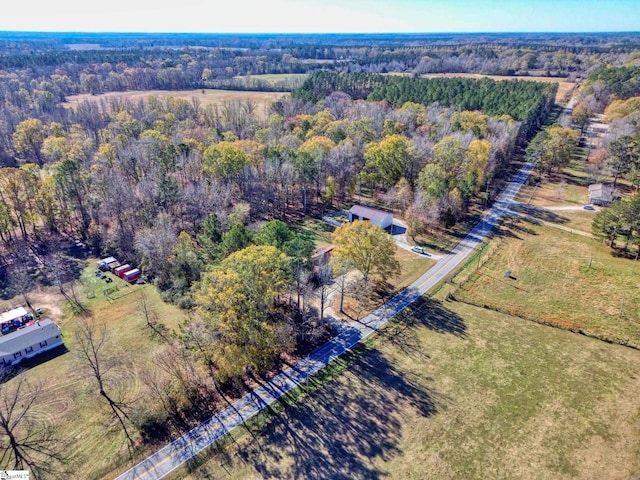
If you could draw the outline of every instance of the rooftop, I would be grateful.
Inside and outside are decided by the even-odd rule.
[[[103,259],[98,262],[98,264],[102,264],[107,265],[111,263],[115,262],[118,260],[114,257],[112,256]]]
[[[56,335],[60,335],[59,327],[50,319],[45,319],[34,324],[20,329],[12,333],[0,337],[0,356],[10,355],[29,347],[37,343],[48,339]]]
[[[387,216],[392,215],[390,212],[387,212],[373,208],[360,205],[353,205],[349,211],[351,213],[356,216],[362,217],[371,220],[376,221],[380,221],[384,220]]]
[[[24,317],[28,312],[24,307],[20,307],[0,314],[0,324],[10,321],[15,319]]]
[[[618,197],[613,186],[601,183],[597,183],[588,186],[589,193],[592,198],[599,198],[604,199],[610,201]]]

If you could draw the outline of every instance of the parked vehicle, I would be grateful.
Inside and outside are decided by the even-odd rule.
[[[430,255],[424,248],[425,247],[416,246],[411,247],[411,249],[412,252],[427,256],[431,256]]]

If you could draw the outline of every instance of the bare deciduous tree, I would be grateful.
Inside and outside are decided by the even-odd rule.
[[[109,388],[110,375],[116,366],[113,356],[109,350],[109,336],[105,323],[98,324],[92,319],[85,318],[76,322],[76,327],[74,333],[77,349],[75,353],[84,371],[95,379],[100,396],[104,399],[108,406],[114,419],[119,423],[125,436],[130,456],[132,457],[135,443],[132,434],[133,423],[127,412],[131,402],[127,402],[123,399],[115,398]]]
[[[158,315],[145,292],[142,292],[139,297],[137,302],[140,315],[145,322],[146,326],[150,328],[153,334],[157,336],[163,340],[168,341],[167,335],[167,328],[163,323],[159,321]]]
[[[7,375],[3,375],[0,380],[0,468],[10,468],[18,470],[29,469],[34,479],[39,479],[46,475],[51,475],[57,472],[62,462],[59,440],[54,437],[54,426],[46,421],[46,416],[42,415],[40,404],[42,397],[42,386],[30,384],[22,374],[10,380]]]

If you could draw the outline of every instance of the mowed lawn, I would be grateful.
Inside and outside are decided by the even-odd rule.
[[[525,220],[515,220],[503,227],[503,237],[496,240],[501,243],[488,260],[483,259],[479,274],[473,273],[455,294],[459,299],[561,327],[578,330],[617,342],[640,346],[640,270],[631,259],[615,257],[607,246],[591,238],[544,225],[538,225]],[[512,278],[505,278],[505,271],[510,271]]]
[[[68,108],[72,108],[84,101],[94,101],[107,100],[111,98],[120,98],[135,101],[152,96],[161,98],[168,97],[172,97],[189,101],[197,100],[202,106],[212,105],[222,107],[228,102],[237,101],[245,102],[248,101],[253,102],[256,106],[256,112],[260,118],[266,118],[271,104],[276,101],[288,95],[287,93],[277,92],[247,91],[237,91],[210,89],[200,89],[196,90],[169,91],[161,90],[134,91],[120,92],[110,92],[98,95],[84,94],[69,96],[63,106]]]
[[[39,418],[54,429],[61,455],[67,462],[61,467],[69,474],[54,478],[102,479],[114,477],[113,471],[126,461],[127,451],[122,432],[109,415],[108,407],[102,401],[93,377],[84,373],[77,359],[77,350],[74,340],[75,320],[68,312],[63,319],[55,315],[51,318],[61,326],[65,345],[68,351],[52,358],[43,358],[22,374],[33,384],[41,384],[43,388],[36,410]],[[153,368],[153,356],[163,348],[162,343],[151,335],[140,312],[138,304],[141,294],[146,295],[150,307],[169,329],[175,329],[185,319],[185,313],[176,307],[163,302],[153,285],[130,285],[110,274],[114,281],[109,284],[95,277],[95,261],[91,260],[73,289],[78,300],[88,309],[95,320],[105,324],[108,331],[107,350],[112,361],[106,363],[106,391],[116,399],[130,403],[130,414],[143,410],[153,403],[147,385],[148,371]],[[104,293],[106,287],[117,287],[108,300]],[[72,289],[67,285],[66,292],[72,296]]]
[[[442,304],[425,302],[393,324],[350,361],[336,360],[333,371],[343,369],[315,387],[307,397],[273,417],[254,437],[248,435],[192,465],[192,472],[185,466],[169,476],[170,480],[223,478],[236,479],[365,479],[565,479],[638,478],[640,466],[640,352],[461,303],[449,302]]]

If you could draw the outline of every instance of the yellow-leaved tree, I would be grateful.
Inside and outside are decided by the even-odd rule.
[[[333,251],[333,255],[338,262],[346,262],[362,273],[366,283],[372,275],[383,281],[400,273],[400,264],[395,257],[396,245],[391,236],[378,226],[366,221],[356,221],[344,224],[336,229],[332,235],[332,242],[337,246]]]
[[[197,312],[210,334],[206,350],[196,351],[205,363],[214,364],[217,378],[222,382],[242,378],[247,368],[258,373],[270,367],[281,352],[291,350],[294,346],[293,330],[274,313],[276,300],[289,285],[290,271],[288,257],[274,246],[251,246],[230,255],[217,267],[203,274],[201,280],[195,289],[194,298],[198,306]],[[184,342],[189,346],[190,340],[187,335]]]

